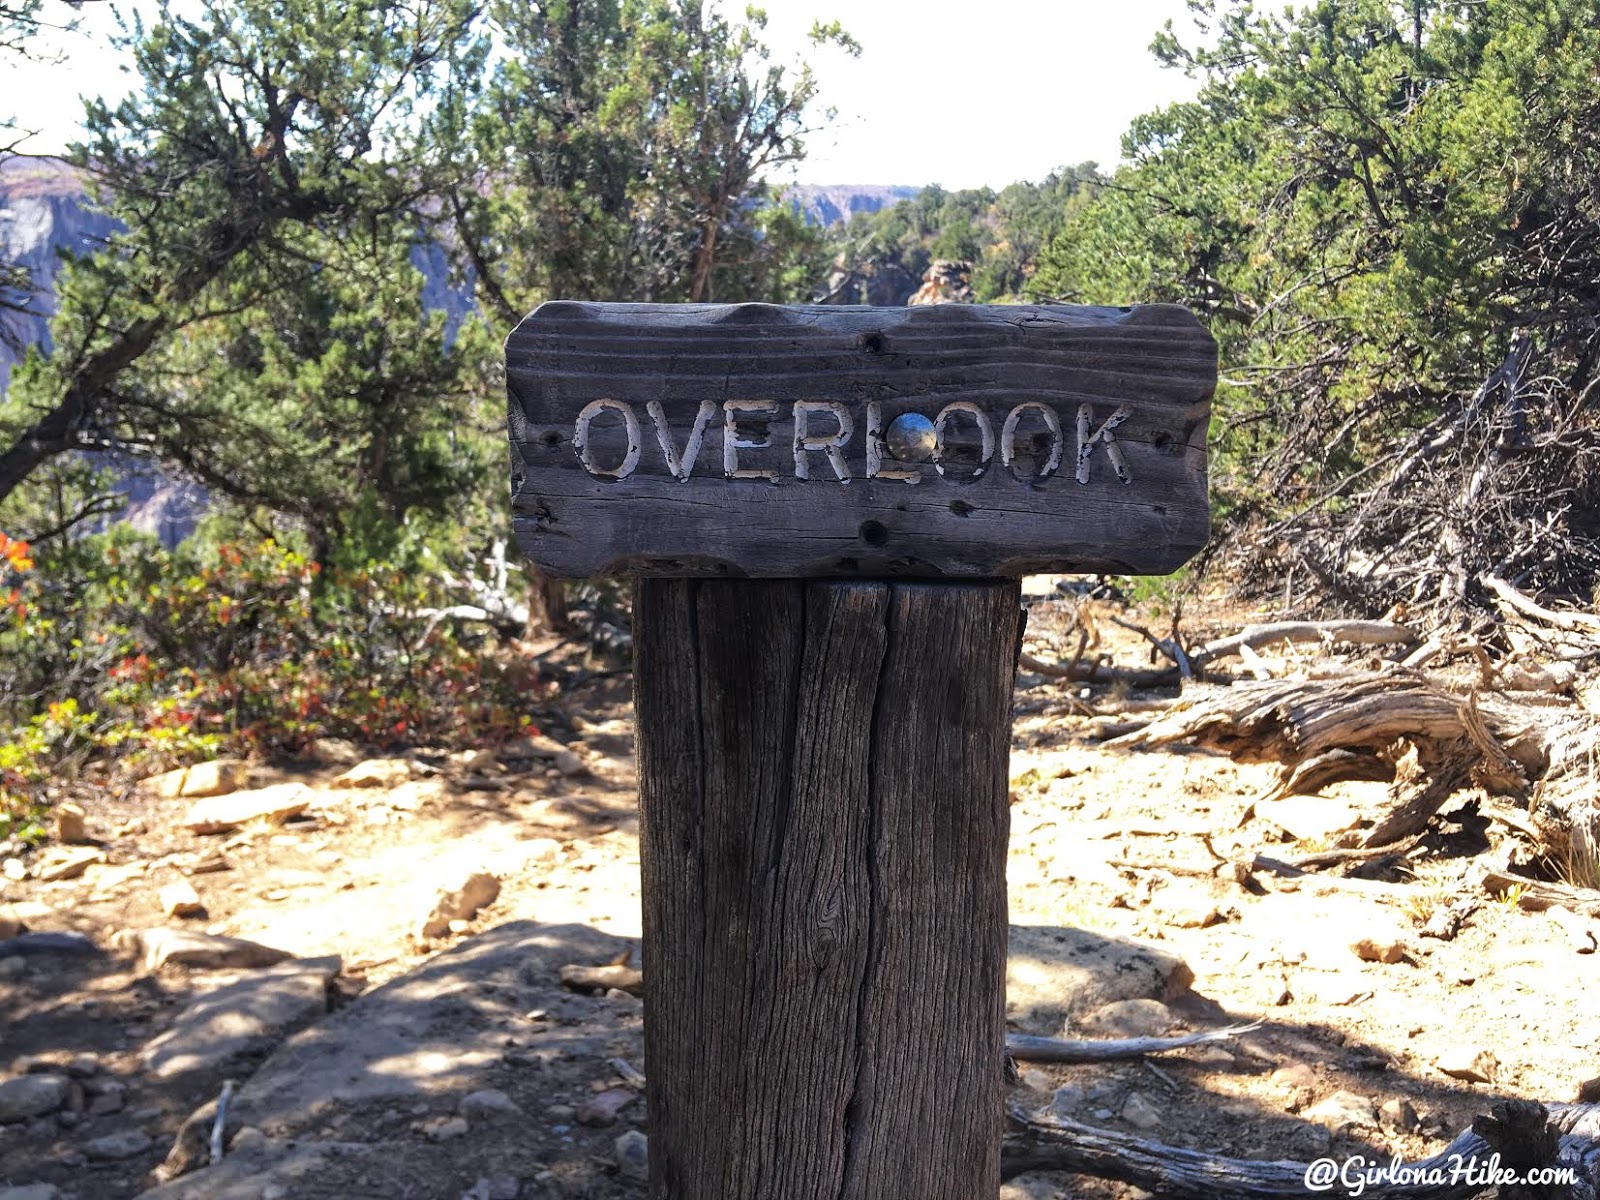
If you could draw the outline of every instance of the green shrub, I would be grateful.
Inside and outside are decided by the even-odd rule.
[[[427,614],[450,603],[421,540],[395,549],[394,557],[321,569],[301,551],[269,536],[237,541],[196,538],[171,551],[123,528],[51,549],[34,569],[24,545],[0,581],[0,684],[4,684],[0,748],[0,836],[36,828],[45,809],[44,786],[72,754],[103,753],[139,775],[227,753],[298,753],[317,737],[336,736],[376,746],[490,744],[526,726],[531,669],[484,634],[467,632]]]

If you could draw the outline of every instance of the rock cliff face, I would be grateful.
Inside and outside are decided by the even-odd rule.
[[[22,357],[20,347],[48,343],[48,318],[54,307],[50,286],[64,253],[86,254],[117,229],[112,219],[90,209],[83,180],[74,169],[56,159],[0,158],[0,263],[16,264],[30,271],[36,289],[31,296],[8,291],[0,294],[8,306],[0,312],[0,391],[7,386],[12,366]],[[27,313],[11,311],[10,305],[26,306]]]

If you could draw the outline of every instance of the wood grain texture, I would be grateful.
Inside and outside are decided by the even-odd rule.
[[[1018,585],[641,579],[634,599],[646,989],[646,1043],[652,1200],[978,1200],[998,1195],[1003,1083],[1008,707],[1019,618]]]
[[[1060,570],[1160,573],[1175,569],[1203,545],[1209,533],[1205,440],[1217,365],[1215,342],[1182,307],[932,306],[903,309],[768,305],[637,305],[555,301],[544,304],[512,333],[506,347],[515,524],[522,548],[546,572],[571,577],[615,572],[736,577],[991,577]],[[897,461],[881,433],[907,412],[945,421],[943,450],[937,460]]]

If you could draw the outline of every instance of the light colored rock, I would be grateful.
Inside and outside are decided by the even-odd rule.
[[[541,800],[532,805],[528,811],[528,820],[534,825],[546,828],[572,830],[584,828],[593,823],[593,818],[569,800],[556,798]]]
[[[253,968],[268,967],[294,957],[288,952],[243,939],[208,934],[186,929],[160,927],[132,933],[129,937],[142,955],[145,969],[153,971],[170,964],[202,969]]]
[[[544,735],[531,734],[514,738],[499,750],[498,759],[507,762],[526,760],[550,763],[561,775],[568,776],[585,773],[588,769],[583,759],[565,745]]]
[[[86,817],[86,813],[79,805],[69,802],[61,802],[56,805],[53,814],[56,840],[65,844],[80,844],[88,841]]]
[[[532,838],[521,843],[521,849],[527,862],[541,864],[559,861],[563,851],[562,843],[553,838]]]
[[[1307,1063],[1294,1063],[1272,1071],[1269,1081],[1275,1088],[1292,1092],[1304,1088],[1314,1088],[1319,1080],[1316,1071]]]
[[[64,1076],[52,1074],[31,1074],[0,1082],[0,1124],[26,1120],[54,1112],[65,1103],[71,1091],[70,1082]]]
[[[0,874],[11,881],[20,881],[25,879],[27,875],[26,864],[19,858],[12,855],[0,860]]]
[[[128,1158],[144,1153],[152,1144],[152,1139],[140,1130],[132,1129],[106,1134],[87,1141],[83,1146],[84,1153],[93,1161],[110,1161]]]
[[[1054,1085],[1053,1078],[1041,1069],[1030,1067],[1021,1071],[1017,1081],[1017,1086],[1025,1091],[1033,1093],[1040,1098],[1051,1094]]]
[[[629,944],[584,926],[514,921],[469,938],[295,1034],[275,1050],[239,1089],[233,1106],[241,1121],[288,1138],[319,1129],[328,1104],[348,1109],[436,1102],[439,1095],[463,1095],[495,1085],[508,1060],[505,1036],[530,1009],[555,1009],[566,1002],[554,980],[560,966],[575,957],[601,962],[617,957]],[[604,1045],[582,1047],[577,1036],[528,1052],[533,1061],[551,1061],[550,1056],[605,1058]]]
[[[229,1153],[236,1155],[247,1155],[258,1154],[270,1148],[270,1140],[262,1130],[253,1126],[243,1126],[234,1134],[227,1147]]]
[[[327,1012],[327,985],[339,968],[337,959],[323,960],[297,960],[275,966],[201,996],[179,1014],[167,1031],[150,1041],[141,1053],[142,1063],[152,1076],[162,1080],[216,1072],[244,1055],[257,1053]]]
[[[1436,1059],[1435,1064],[1442,1073],[1453,1078],[1474,1083],[1491,1083],[1498,1077],[1499,1061],[1491,1050],[1468,1044],[1454,1046]]]
[[[389,790],[381,798],[381,802],[391,808],[406,812],[416,812],[445,794],[445,783],[439,779],[408,780]]]
[[[1238,1064],[1235,1056],[1223,1047],[1214,1045],[1202,1045],[1188,1048],[1184,1053],[1184,1060],[1195,1066],[1218,1070],[1230,1070]]]
[[[1135,1128],[1146,1131],[1155,1129],[1162,1125],[1164,1120],[1160,1111],[1152,1101],[1142,1093],[1134,1092],[1128,1095],[1123,1104],[1119,1114],[1122,1120]]]
[[[626,1088],[611,1088],[590,1097],[577,1107],[576,1119],[579,1124],[595,1127],[604,1127],[615,1124],[621,1112],[632,1104],[638,1097],[638,1093]]]
[[[355,744],[345,739],[333,738],[319,738],[314,740],[309,747],[312,757],[323,764],[349,767],[361,762],[361,752]]]
[[[85,1052],[76,1054],[66,1050],[56,1050],[22,1056],[13,1061],[12,1067],[15,1074],[64,1074],[70,1078],[90,1079],[99,1073],[100,1065],[96,1055]]]
[[[1207,928],[1223,923],[1229,918],[1216,903],[1194,902],[1186,904],[1164,904],[1157,906],[1156,911],[1163,924],[1172,928],[1187,929]]]
[[[1090,1101],[1087,1091],[1081,1084],[1066,1084],[1055,1089],[1051,1100],[1050,1109],[1052,1114],[1057,1117],[1070,1120],[1077,1119],[1077,1115]]]
[[[1307,1108],[1303,1109],[1299,1115],[1304,1120],[1321,1126],[1335,1137],[1354,1129],[1371,1128],[1377,1126],[1377,1113],[1370,1099],[1352,1092],[1341,1090],[1333,1093]]]
[[[1407,957],[1408,948],[1402,939],[1386,936],[1362,937],[1351,942],[1350,949],[1363,961],[1391,964],[1403,961]]]
[[[35,900],[19,900],[5,907],[7,911],[27,926],[31,928],[50,921],[57,915],[55,910],[48,905]]]
[[[470,1119],[521,1115],[522,1109],[504,1092],[497,1089],[480,1089],[465,1096],[460,1103],[460,1114]]]
[[[426,1136],[431,1140],[438,1142],[456,1139],[465,1135],[470,1130],[469,1121],[459,1116],[429,1122],[425,1127]]]
[[[1117,1000],[1145,998],[1172,1002],[1187,991],[1195,976],[1183,959],[1163,949],[1104,934],[1067,928],[1011,926],[1007,976],[1007,1019],[1019,1032],[1055,1036],[1067,1020]]]
[[[624,1178],[639,1182],[647,1182],[649,1177],[648,1162],[648,1141],[645,1134],[637,1130],[629,1130],[618,1137],[614,1144],[614,1154],[620,1173]]]
[[[1155,1037],[1166,1034],[1173,1024],[1172,1012],[1161,1001],[1145,998],[1114,1001],[1095,1010],[1082,1019],[1080,1026],[1084,1032],[1101,1037],[1114,1039]]]
[[[193,832],[203,834],[227,832],[255,822],[267,822],[277,824],[306,811],[314,797],[311,789],[304,783],[290,782],[253,790],[213,796],[192,805],[182,823]]]
[[[469,919],[485,906],[493,902],[499,896],[500,882],[494,875],[481,871],[474,871],[448,886],[436,900],[428,916],[423,920],[419,932],[420,938],[424,940],[442,937],[448,932],[452,921]]]
[[[0,907],[0,940],[6,940],[17,936],[26,930],[26,924],[15,912],[11,906],[4,905]]]
[[[1385,1129],[1393,1132],[1406,1133],[1414,1132],[1421,1124],[1414,1106],[1403,1097],[1394,1097],[1384,1102],[1378,1109],[1379,1124]]]
[[[107,860],[104,851],[92,846],[53,847],[42,854],[36,863],[33,872],[36,878],[42,882],[53,882],[73,879],[82,875],[89,866]]]
[[[219,759],[167,772],[144,780],[141,786],[162,798],[197,798],[224,795],[248,786],[249,764],[237,759]]]
[[[206,912],[205,905],[192,885],[187,880],[177,880],[162,887],[158,894],[158,902],[163,912],[170,917],[203,917]]]
[[[448,761],[455,767],[467,774],[494,772],[500,768],[500,764],[494,752],[484,748],[478,748],[459,751],[449,755]]]
[[[362,761],[332,780],[332,786],[345,788],[394,787],[409,780],[412,776],[412,769],[408,760],[397,758],[383,758]]]

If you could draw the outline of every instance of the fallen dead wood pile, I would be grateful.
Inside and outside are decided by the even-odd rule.
[[[1028,1114],[1013,1105],[1009,1114],[1013,1129],[1003,1148],[1002,1173],[1005,1178],[1036,1171],[1062,1171],[1129,1183],[1159,1196],[1187,1200],[1300,1200],[1316,1190],[1349,1194],[1334,1178],[1308,1188],[1308,1163],[1235,1159],[1168,1145],[1080,1123]],[[1385,1178],[1366,1183],[1362,1195],[1380,1200],[1455,1200],[1485,1193],[1484,1174],[1468,1173],[1473,1166],[1486,1173],[1497,1154],[1498,1165],[1526,1179],[1531,1171],[1552,1167],[1571,1172],[1571,1182],[1537,1189],[1501,1188],[1501,1196],[1539,1196],[1547,1200],[1594,1200],[1600,1192],[1600,1106],[1590,1104],[1546,1106],[1516,1099],[1496,1105],[1438,1154],[1397,1167]]]
[[[1327,451],[1339,438],[1354,437],[1359,418],[1329,429],[1314,405],[1290,417],[1264,483],[1273,495],[1308,476],[1318,483],[1296,510],[1275,523],[1236,527],[1223,554],[1232,560],[1235,578],[1282,596],[1286,609],[1321,601],[1372,613],[1400,601],[1438,626],[1490,633],[1496,579],[1518,589],[1582,597],[1591,595],[1600,573],[1600,427],[1595,418],[1592,350],[1573,379],[1562,381],[1563,343],[1554,338],[1541,356],[1527,330],[1511,335],[1504,360],[1474,391],[1440,399],[1440,412],[1420,427],[1405,421],[1379,428],[1394,406],[1373,405],[1363,449],[1344,478],[1330,478],[1324,465],[1352,463]]]
[[[1600,821],[1593,803],[1593,761],[1598,738],[1594,720],[1565,708],[1536,708],[1472,691],[1462,694],[1416,673],[1395,670],[1359,673],[1336,678],[1272,680],[1193,690],[1155,722],[1105,744],[1113,748],[1153,747],[1186,741],[1226,753],[1236,760],[1282,764],[1276,795],[1310,793],[1342,779],[1382,780],[1390,783],[1388,804],[1358,843],[1360,848],[1386,847],[1418,833],[1449,799],[1464,788],[1479,788],[1493,796],[1507,796],[1528,806],[1528,823],[1543,842],[1542,851],[1559,857],[1590,852],[1600,843]]]

